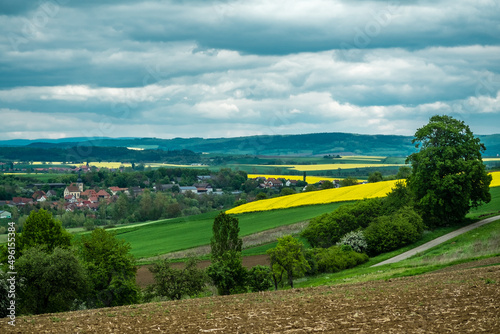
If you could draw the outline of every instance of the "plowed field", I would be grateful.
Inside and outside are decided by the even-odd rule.
[[[16,328],[8,327],[6,319],[0,320],[0,332],[5,333],[298,333],[467,333],[500,333],[500,265],[469,269],[449,270],[425,275],[372,282],[270,292],[206,298],[64,313],[24,317],[18,318]]]

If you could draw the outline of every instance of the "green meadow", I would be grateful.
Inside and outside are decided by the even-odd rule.
[[[205,214],[182,218],[165,220],[141,226],[127,228],[123,227],[114,229],[118,237],[131,244],[131,253],[138,259],[151,257],[176,251],[188,249],[209,244],[212,233],[212,226],[214,219],[218,212],[213,212]],[[319,205],[299,208],[242,214],[236,216],[239,220],[240,236],[244,236],[286,225],[297,223],[334,210],[344,203],[333,203],[335,204]]]

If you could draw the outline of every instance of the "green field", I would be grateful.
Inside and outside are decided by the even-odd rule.
[[[212,233],[212,226],[214,219],[218,212],[213,212],[205,214],[182,218],[166,220],[142,226],[116,229],[117,236],[131,244],[131,252],[137,259],[150,257],[209,244]],[[332,211],[344,203],[333,203],[335,204],[319,205],[266,212],[249,213],[238,215],[241,237],[284,225],[288,225],[310,219],[323,213]]]
[[[494,188],[490,188],[491,200],[489,203],[483,205],[476,209],[472,209],[468,215],[468,217],[475,218],[477,218],[482,215],[493,214],[500,214],[500,187],[492,187]]]

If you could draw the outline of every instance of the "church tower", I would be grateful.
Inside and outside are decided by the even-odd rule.
[[[79,172],[78,177],[76,185],[80,191],[81,192],[83,192],[83,180],[82,182],[80,171]]]

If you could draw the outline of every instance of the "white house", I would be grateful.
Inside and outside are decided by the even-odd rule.
[[[0,219],[4,218],[11,219],[12,217],[11,213],[7,211],[0,210]]]
[[[182,194],[183,193],[187,193],[185,192],[190,191],[196,194],[198,193],[197,188],[193,186],[183,186],[179,187],[179,188]]]

